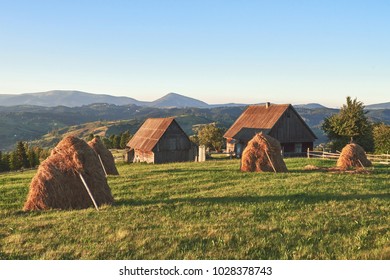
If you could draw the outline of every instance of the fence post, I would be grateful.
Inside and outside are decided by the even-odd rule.
[[[307,148],[307,158],[310,158],[310,148]]]

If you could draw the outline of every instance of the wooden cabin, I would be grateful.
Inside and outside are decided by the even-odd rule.
[[[317,137],[293,107],[291,104],[271,104],[267,102],[265,105],[252,105],[247,108],[227,131],[224,135],[227,142],[227,152],[235,153],[237,157],[241,157],[242,152],[248,143],[256,133],[262,132],[278,140],[281,145],[283,154],[288,155],[301,154],[307,151],[308,147],[312,151],[314,142]]]
[[[128,143],[127,146],[128,151],[126,161],[129,162],[165,163],[172,162],[176,162],[195,161],[197,154],[197,146],[191,142],[189,138],[172,116],[171,118],[151,118],[147,119]]]

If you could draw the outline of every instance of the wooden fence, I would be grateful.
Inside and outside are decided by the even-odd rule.
[[[333,153],[322,151],[310,151],[308,148],[307,153],[307,158],[314,158],[333,159],[338,159],[340,155],[340,153]],[[366,154],[368,159],[372,162],[377,163],[386,164],[390,164],[390,154]]]

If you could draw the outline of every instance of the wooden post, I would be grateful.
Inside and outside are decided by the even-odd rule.
[[[86,182],[83,177],[80,173],[78,173],[80,177],[80,178],[84,185],[94,205],[97,211],[99,211],[98,207],[94,199]]]
[[[310,148],[307,148],[307,158],[310,158]]]
[[[363,169],[365,169],[365,168],[361,161],[360,160],[359,158],[358,161]]]
[[[98,156],[102,167],[106,177],[107,177],[107,173],[105,169],[104,165],[101,158],[99,154],[97,154]]]
[[[268,154],[266,150],[264,150],[270,163],[271,163],[271,165],[274,171],[274,173],[277,173],[272,161]]]

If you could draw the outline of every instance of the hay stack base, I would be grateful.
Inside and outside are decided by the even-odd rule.
[[[288,171],[281,154],[281,146],[277,140],[269,136],[262,133],[258,133],[249,141],[247,146],[243,152],[242,157],[241,171],[258,172],[286,172]]]
[[[91,147],[84,141],[75,137],[70,136],[63,139],[53,150],[51,154],[40,166],[30,185],[29,193],[25,204],[23,210],[67,209],[81,209],[91,207],[95,207],[84,185],[80,178],[80,174],[84,178],[97,205],[110,204],[114,202],[106,177],[100,164],[97,155]]]
[[[372,162],[368,160],[366,154],[364,150],[360,145],[354,143],[346,145],[343,149],[337,162],[337,167],[341,169],[347,169],[356,167],[359,168],[369,167],[372,166]]]
[[[88,144],[100,157],[102,163],[104,167],[104,171],[109,175],[119,175],[118,171],[116,167],[114,158],[112,154],[104,145],[100,139],[100,138],[96,137],[95,138],[88,142]]]

